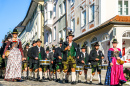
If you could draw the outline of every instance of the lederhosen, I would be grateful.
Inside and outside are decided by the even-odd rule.
[[[23,52],[26,59],[25,62],[24,60],[22,66],[23,70],[28,67],[28,61],[29,59],[27,55],[28,52],[25,48]]]
[[[104,57],[104,56],[101,50],[97,50],[99,51],[97,53],[96,49],[95,49],[90,52],[90,56],[92,68],[92,73],[96,72],[97,69],[97,72],[101,72],[101,69],[99,68],[99,64],[100,66],[102,62],[102,58],[100,57]],[[98,61],[94,60],[97,58],[100,60]]]

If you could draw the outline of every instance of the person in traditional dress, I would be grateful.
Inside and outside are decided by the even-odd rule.
[[[29,79],[31,80],[35,79],[33,77],[34,73],[33,75],[34,62],[34,58],[33,58],[31,53],[31,49],[37,45],[36,41],[33,41],[32,46],[33,47],[29,48],[27,55],[29,58]]]
[[[89,61],[89,56],[87,52],[86,51],[86,45],[84,44],[81,49],[81,51],[79,55],[79,56],[76,61],[77,61],[77,66],[82,66],[84,70],[85,78],[86,81],[84,83],[88,84],[87,79],[87,73],[88,69],[86,68],[85,67],[86,63],[87,65]],[[81,77],[82,71],[80,71],[79,74],[78,79],[78,83],[81,83]]]
[[[76,58],[79,56],[77,50],[78,52],[78,47],[76,43],[72,41],[74,36],[72,33],[72,32],[71,30],[68,34],[69,36],[68,40],[69,38],[68,42],[68,46],[64,49],[65,52],[66,50],[68,54],[67,55],[67,59],[64,63],[64,68],[63,68],[65,76],[66,76],[67,72],[70,66],[71,70],[72,78],[72,80],[71,84],[76,84],[76,74],[75,70],[76,66]]]
[[[90,84],[92,84],[92,80],[95,74],[96,70],[97,70],[98,75],[98,79],[99,83],[97,84],[102,85],[103,85],[101,82],[101,68],[100,70],[99,65],[102,65],[102,60],[104,57],[104,55],[100,49],[99,51],[99,46],[100,46],[98,42],[97,41],[94,45],[95,49],[91,50],[90,53],[90,57],[92,68],[92,75],[90,77]]]
[[[9,40],[9,41],[6,46],[3,54],[3,58],[5,58],[5,53],[9,46],[10,46],[10,51],[7,62],[6,71],[4,80],[11,81],[20,81],[21,79],[22,64],[22,60],[26,60],[26,58],[24,58],[23,49],[22,48],[22,44],[20,40],[19,38],[18,40],[18,33],[17,29],[14,29],[12,34],[13,36],[13,38]]]
[[[24,59],[22,66],[23,64],[23,72],[24,80],[28,79],[27,78],[27,73],[29,69],[28,64],[28,56],[27,55],[29,47],[29,46],[28,42],[25,46],[24,51],[23,49],[24,56],[26,59],[25,61]]]
[[[110,48],[108,51],[108,58],[109,62],[107,72],[106,71],[105,85],[113,86],[118,85],[119,86],[123,86],[121,85],[127,81],[124,76],[123,69],[123,64],[121,63],[122,64],[118,63],[118,60],[122,61],[121,60],[122,57],[121,50],[120,48],[117,48],[117,43],[118,45],[117,39],[113,39],[112,43],[113,47],[114,48]]]
[[[43,82],[42,73],[42,66],[40,66],[39,60],[47,60],[45,51],[43,47],[41,45],[42,42],[39,38],[37,41],[37,46],[33,47],[31,50],[32,57],[35,59],[34,64],[35,73],[35,77],[34,81],[38,81],[38,75],[41,75],[40,76],[39,82]],[[39,74],[38,73],[39,71]]]
[[[56,55],[55,50],[55,46],[52,45],[52,49],[53,57],[53,62],[52,66],[53,72],[53,81],[56,76]]]

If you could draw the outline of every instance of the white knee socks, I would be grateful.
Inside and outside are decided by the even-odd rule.
[[[90,77],[90,80],[91,82],[94,76],[92,74]]]
[[[76,81],[76,76],[75,72],[72,72],[72,81]]]
[[[37,78],[37,76],[38,72],[35,72],[35,78]]]
[[[42,78],[42,71],[39,72],[40,78],[41,80]]]

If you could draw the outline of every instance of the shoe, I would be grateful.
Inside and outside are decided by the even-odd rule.
[[[65,83],[69,83],[69,81],[67,80],[65,80]]]
[[[33,81],[38,81],[38,78],[34,78],[36,79],[33,79]]]
[[[44,80],[43,79],[39,79],[39,82],[44,82]]]
[[[49,78],[49,81],[52,81],[52,78]]]
[[[83,83],[88,84],[88,82],[86,81]]]
[[[101,83],[101,82],[97,84],[99,85],[104,85]]]
[[[78,83],[81,83],[81,80],[78,80]]]
[[[56,82],[59,82],[60,80],[61,79],[57,79]]]
[[[70,83],[73,85],[75,85],[77,83],[74,81]]]
[[[62,82],[64,85],[66,83],[64,78]]]
[[[90,81],[90,84],[92,84],[92,81]]]

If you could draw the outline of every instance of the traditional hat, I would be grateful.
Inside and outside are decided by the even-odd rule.
[[[113,39],[112,43],[118,43],[117,39]]]
[[[73,36],[74,37],[74,35],[72,33],[72,31],[69,31],[68,34],[69,36]]]
[[[14,29],[12,33],[13,34],[18,34],[18,30],[16,29]]]
[[[29,46],[29,43],[28,43],[24,46]]]
[[[59,44],[62,44],[63,43],[63,39],[61,37]]]
[[[32,45],[36,43],[35,39],[32,43]]]
[[[52,50],[55,50],[55,46],[53,44],[52,46]]]
[[[100,46],[98,42],[97,42],[93,45],[96,46]]]
[[[10,33],[7,38],[10,39],[8,38],[12,38],[12,35]]]
[[[35,42],[41,42],[41,43],[43,42],[39,39]]]
[[[49,45],[46,49],[46,51],[49,51]]]
[[[82,45],[81,49],[86,49],[86,45]]]

